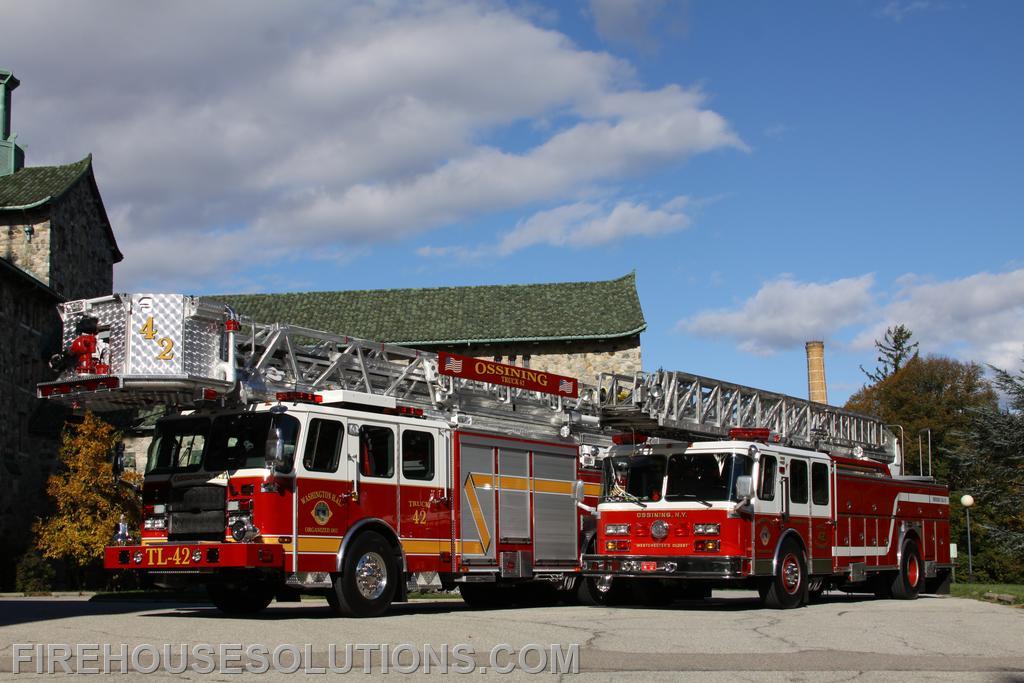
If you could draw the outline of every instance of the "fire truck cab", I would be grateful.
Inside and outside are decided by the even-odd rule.
[[[756,587],[765,605],[777,608],[796,608],[830,587],[911,599],[923,590],[941,590],[948,582],[950,569],[948,489],[927,477],[894,477],[887,466],[866,458],[834,456],[824,452],[747,439],[702,442],[634,443],[614,446],[604,460],[596,539],[581,560],[595,601],[606,600],[627,585],[639,599],[662,601],[672,593],[705,598],[713,587]]]

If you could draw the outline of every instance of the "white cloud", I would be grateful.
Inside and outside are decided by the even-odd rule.
[[[882,338],[887,327],[903,324],[911,329],[923,352],[950,355],[966,361],[978,361],[1011,370],[1020,369],[1024,355],[1024,268],[1001,273],[984,272],[945,281],[925,280],[911,273],[895,280],[895,292],[890,298],[875,294],[873,274],[820,284],[798,282],[787,276],[765,283],[755,295],[734,309],[705,311],[679,323],[678,328],[705,337],[735,339],[742,350],[764,355],[788,349],[799,349],[806,340],[831,338],[852,327],[854,336],[847,348],[867,354],[874,351],[874,341]]]
[[[631,236],[654,236],[676,231],[687,227],[691,221],[683,211],[689,201],[687,197],[678,197],[654,209],[646,205],[626,201],[618,203],[609,209],[599,204],[587,203],[576,203],[537,213],[522,222],[513,230],[503,236],[498,247],[499,254],[506,255],[537,244],[583,248],[596,246]]]
[[[501,235],[497,244],[484,244],[473,247],[460,245],[450,246],[423,246],[416,249],[417,255],[426,258],[453,257],[463,261],[474,261],[484,258],[504,257],[533,246],[542,245],[580,249],[595,247],[630,237],[651,237],[680,230],[689,226],[691,219],[683,210],[695,203],[685,196],[678,196],[654,208],[642,203],[624,200],[611,205],[594,202],[577,202],[538,212],[519,222],[514,229]]]
[[[667,24],[677,32],[685,31],[687,7],[687,3],[682,0],[589,0],[588,6],[595,30],[602,38],[611,42],[628,44],[641,50],[648,51],[658,46],[653,34],[656,26]]]
[[[798,282],[787,276],[765,283],[756,294],[734,310],[715,310],[703,312],[679,324],[679,328],[704,337],[735,339],[742,350],[761,355],[769,355],[782,350],[801,347],[806,340],[826,339],[842,328],[864,322],[873,307],[873,297],[870,291],[874,281],[873,275],[869,274],[854,278],[846,278],[822,284]]]
[[[882,337],[887,326],[903,324],[910,328],[923,351],[951,353],[963,359],[989,363],[1004,368],[1018,368],[1024,353],[1024,268],[1003,273],[979,273],[962,278],[938,282],[925,281],[913,276],[905,276],[897,282],[899,289],[882,311],[879,320],[854,337],[853,348],[871,349],[875,340]]]
[[[539,202],[577,201],[583,191],[717,148],[746,148],[722,116],[708,108],[703,93],[673,84],[654,91],[637,87],[630,64],[608,54],[580,49],[564,35],[494,3],[394,2],[236,2],[136,5],[100,0],[86,4],[41,0],[6,8],[5,52],[20,57],[11,66],[22,81],[14,107],[14,127],[28,147],[29,164],[64,163],[94,151],[98,179],[126,260],[117,270],[117,287],[180,276],[183,263],[198,273],[229,272],[244,259],[271,262],[296,255],[396,239],[453,221]],[[555,126],[536,126],[533,142],[524,147],[497,147],[486,142],[509,127],[530,120]]]
[[[948,7],[945,3],[928,0],[892,0],[876,12],[877,16],[889,19],[895,22],[900,22],[909,15],[931,10],[944,9]]]

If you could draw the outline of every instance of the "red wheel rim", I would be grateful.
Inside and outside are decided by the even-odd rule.
[[[920,574],[919,564],[916,555],[912,555],[908,558],[907,569],[907,577],[910,588],[918,585]]]
[[[801,584],[801,569],[799,559],[793,554],[787,554],[783,559],[781,568],[782,570],[781,575],[783,588],[788,594],[792,595],[797,593]]]

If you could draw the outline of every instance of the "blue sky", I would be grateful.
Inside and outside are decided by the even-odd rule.
[[[678,369],[797,395],[806,394],[803,341],[824,338],[831,402],[840,403],[865,380],[857,366],[875,366],[871,342],[891,323],[909,324],[924,350],[1017,369],[1024,354],[1024,276],[1021,191],[1024,41],[1019,38],[1024,6],[1015,2],[878,1],[753,3],[593,0],[588,2],[246,3],[125,5],[102,0],[84,5],[45,2],[9,4],[3,64],[23,81],[14,102],[14,128],[31,164],[68,162],[90,153],[126,261],[115,270],[117,289],[214,292],[414,287],[607,279],[635,270],[648,328],[642,338],[645,367]]]

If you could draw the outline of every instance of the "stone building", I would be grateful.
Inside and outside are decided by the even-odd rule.
[[[237,295],[212,297],[232,305],[240,314],[265,322],[282,322],[432,351],[442,350],[572,376],[588,382],[602,372],[634,373],[641,370],[640,334],[646,326],[636,289],[634,272],[614,280],[542,284]]]
[[[53,378],[46,360],[60,348],[60,324],[55,305],[64,300],[101,296],[112,292],[113,264],[122,260],[94,177],[91,156],[69,165],[24,167],[24,153],[11,136],[11,93],[20,83],[10,72],[0,70],[0,545],[0,589],[8,589],[13,583],[13,565],[29,541],[31,522],[45,510],[45,482],[56,463],[58,437],[63,420],[62,411],[35,399],[35,384]]]

